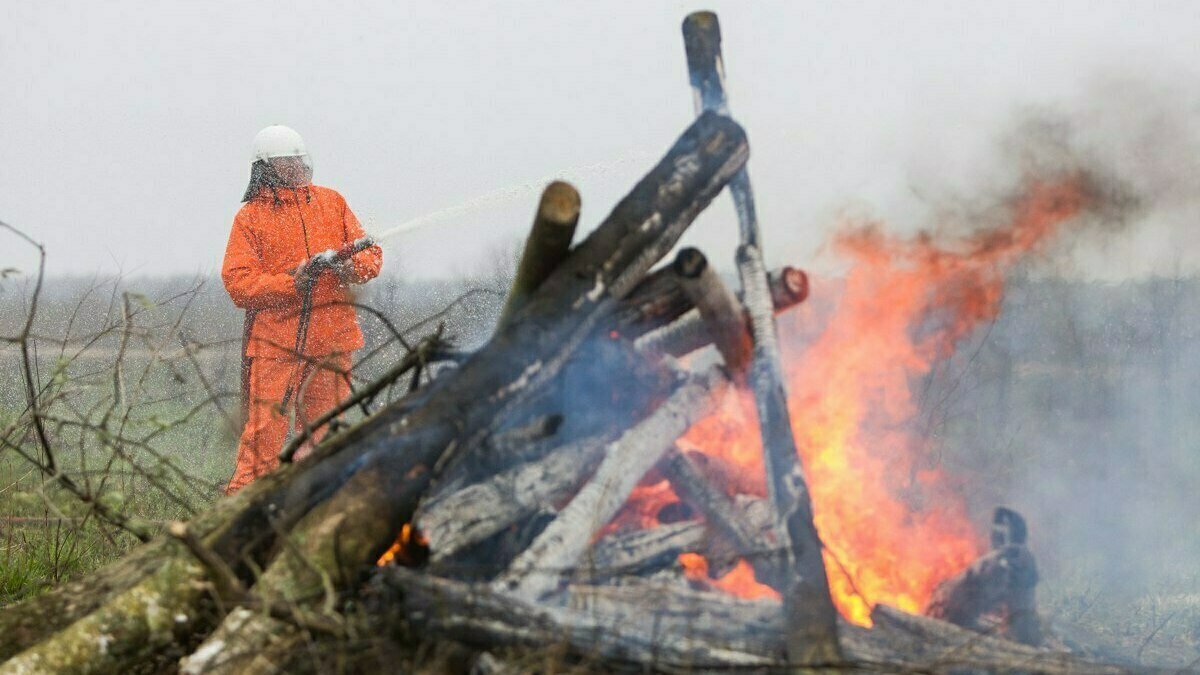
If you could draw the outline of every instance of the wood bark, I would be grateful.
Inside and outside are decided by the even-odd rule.
[[[77,619],[90,613],[121,592],[140,581],[168,556],[166,542],[157,541],[152,544],[139,547],[122,559],[80,580],[67,583],[0,610],[0,661],[5,660],[69,625]]]
[[[679,285],[675,272],[670,264],[657,269],[631,290],[628,296],[619,303],[614,310],[612,322],[624,337],[634,339],[645,333],[669,324],[690,310],[693,306]]]
[[[649,574],[675,564],[680,554],[702,550],[709,535],[709,528],[702,522],[693,520],[659,525],[655,527],[612,534],[602,538],[584,554],[574,571],[573,580],[582,583],[599,583],[616,577]]]
[[[686,315],[695,313],[696,306],[683,291],[673,265],[668,265],[655,271],[631,291],[629,296],[619,304],[614,314],[613,323],[622,336],[635,340],[677,322]],[[769,284],[774,310],[777,314],[792,308],[808,298],[808,278],[803,271],[793,267],[786,266],[769,272]],[[742,295],[739,291],[735,297],[742,303]],[[708,344],[711,340],[700,345]]]
[[[523,425],[505,430],[495,434],[489,439],[490,451],[507,456],[516,456],[525,451],[531,446],[541,442],[555,435],[562,424],[563,418],[561,414],[549,414],[540,416]]]
[[[597,436],[570,443],[549,453],[542,459],[513,467],[487,480],[432,500],[421,506],[416,519],[418,529],[425,534],[431,554],[431,563],[439,563],[452,557],[459,552],[534,514],[545,505],[557,503],[572,495],[588,477],[603,456],[610,438]]]
[[[634,342],[635,348],[650,360],[654,360],[669,356],[680,357],[712,344],[712,338],[707,325],[697,310],[693,308],[672,323],[640,335]]]
[[[380,572],[384,584],[402,592],[403,610],[416,629],[428,634],[442,634],[478,646],[525,645],[542,648],[548,645],[565,644],[575,654],[617,664],[636,665],[643,668],[736,667],[761,667],[779,663],[770,656],[739,649],[736,639],[730,639],[728,628],[744,625],[749,633],[755,626],[736,610],[741,606],[736,600],[716,599],[715,608],[704,614],[705,605],[698,601],[677,603],[673,608],[654,606],[668,618],[656,623],[646,604],[639,605],[641,613],[616,614],[599,599],[577,594],[565,604],[538,604],[487,585],[470,585],[394,568]],[[739,616],[736,625],[728,620],[731,613]],[[635,621],[622,621],[620,616],[632,616]]]
[[[709,522],[690,520],[674,523],[668,523],[645,529],[613,533],[602,538],[591,547],[575,571],[575,582],[599,583],[619,576],[646,575],[675,564],[680,554],[691,552],[701,554],[710,561],[710,570],[730,567],[743,556],[751,556],[754,552],[744,551],[739,553],[719,539],[721,536]],[[769,542],[775,524],[772,509],[764,500],[740,494],[733,504],[739,518],[753,534],[754,539]]]

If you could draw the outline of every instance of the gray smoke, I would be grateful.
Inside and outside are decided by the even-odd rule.
[[[1070,623],[1103,604],[1122,609],[1104,617],[1144,636],[1151,617],[1139,608],[1154,606],[1156,622],[1172,612],[1169,631],[1200,635],[1200,581],[1196,560],[1200,558],[1200,422],[1194,412],[1200,397],[1200,254],[1190,242],[1200,215],[1200,134],[1195,131],[1200,98],[1173,82],[1123,77],[1097,78],[1078,99],[1061,105],[1023,110],[1000,143],[996,163],[980,173],[982,197],[943,192],[930,201],[951,221],[970,222],[966,215],[995,200],[994,187],[1022,175],[1050,175],[1070,169],[1084,170],[1102,198],[1083,226],[1065,231],[1049,255],[1025,264],[1010,278],[1001,316],[966,342],[932,377],[927,399],[941,401],[948,390],[954,392],[945,406],[927,412],[943,446],[942,462],[964,482],[976,522],[985,523],[991,508],[1002,503],[1025,513],[1043,573],[1043,609],[1058,621]],[[1172,599],[1193,598],[1172,610]]]

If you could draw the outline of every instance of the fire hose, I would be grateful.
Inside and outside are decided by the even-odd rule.
[[[298,319],[297,331],[293,351],[298,360],[281,402],[281,407],[285,410],[293,395],[299,390],[301,375],[304,371],[303,363],[313,306],[313,298],[316,282],[320,275],[349,260],[354,255],[376,244],[376,239],[368,235],[348,243],[338,249],[330,249],[317,254],[305,261],[298,270],[303,270],[305,277],[301,291],[301,306]]]

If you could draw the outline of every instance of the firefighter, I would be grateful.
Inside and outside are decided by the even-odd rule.
[[[242,370],[244,428],[240,438],[235,471],[225,490],[230,495],[278,465],[278,457],[287,438],[336,405],[349,392],[350,354],[364,343],[353,307],[351,287],[376,277],[382,265],[382,252],[375,244],[333,263],[329,252],[363,240],[365,233],[342,195],[332,189],[311,184],[312,161],[298,132],[277,124],[264,129],[255,136],[250,180],[231,230],[222,267],[222,280],[235,305],[246,310]],[[322,427],[311,436],[317,440],[325,431]]]

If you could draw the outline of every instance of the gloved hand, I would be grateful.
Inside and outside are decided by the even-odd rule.
[[[302,295],[306,293],[316,281],[316,279],[319,274],[319,264],[314,264],[317,258],[313,257],[302,262],[293,270],[293,280],[297,293]]]
[[[343,285],[349,285],[357,278],[353,260],[354,259],[348,258],[336,261],[331,269]]]

